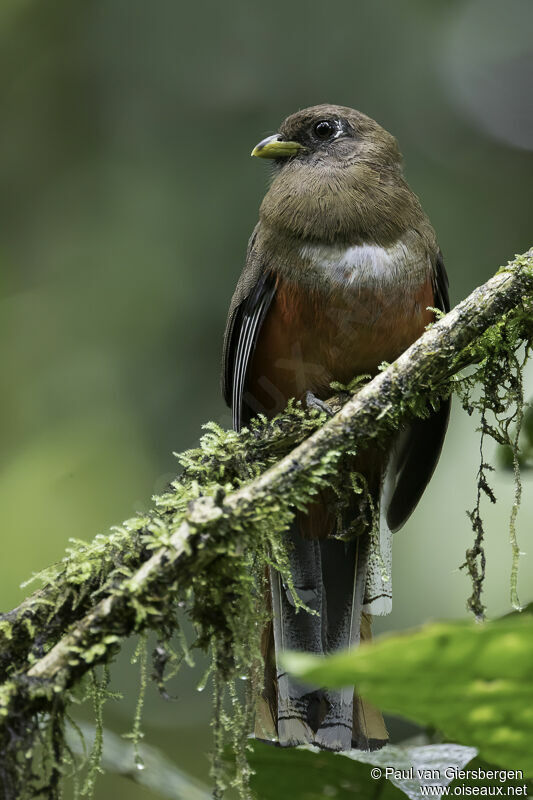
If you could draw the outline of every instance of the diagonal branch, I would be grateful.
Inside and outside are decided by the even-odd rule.
[[[0,725],[8,725],[12,714],[24,707],[26,714],[51,708],[58,694],[78,681],[96,663],[111,660],[121,639],[141,629],[164,627],[170,599],[176,591],[192,585],[192,576],[208,572],[219,559],[239,552],[246,534],[248,544],[258,537],[258,518],[267,526],[280,508],[308,503],[318,482],[332,480],[343,452],[386,440],[401,424],[420,411],[423,404],[449,392],[454,375],[462,368],[487,356],[490,334],[501,321],[514,324],[517,338],[529,342],[533,329],[533,249],[515,259],[423,334],[401,357],[362,388],[337,414],[297,446],[299,418],[295,423],[288,414],[270,445],[260,442],[267,454],[277,456],[290,446],[294,448],[256,478],[228,494],[221,488],[212,496],[200,497],[178,514],[171,504],[154,515],[168,534],[166,543],[150,557],[139,536],[127,564],[135,571],[104,594],[97,603],[90,594],[65,619],[58,615],[57,642],[31,665],[26,663],[11,673],[0,689]],[[12,633],[3,650],[21,634],[31,598],[4,618]],[[243,461],[250,455],[242,451]]]

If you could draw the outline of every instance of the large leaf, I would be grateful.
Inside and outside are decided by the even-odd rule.
[[[377,800],[405,800],[405,795],[412,800],[418,800],[426,796],[420,786],[436,785],[443,786],[450,784],[453,776],[446,778],[445,770],[451,768],[462,769],[475,755],[475,749],[454,745],[431,745],[415,747],[388,746],[377,752],[352,751],[347,753],[333,753],[320,751],[313,747],[283,748],[255,742],[249,760],[256,773],[251,782],[257,800],[278,800],[282,798],[297,798],[301,800],[322,800],[326,797],[333,797],[337,800],[350,800],[355,796]],[[386,769],[390,769],[389,779],[384,778]],[[429,777],[426,770],[432,771],[433,775]]]
[[[492,763],[533,776],[533,617],[529,614],[509,616],[499,621],[480,624],[468,622],[434,623],[404,634],[384,636],[361,648],[325,658],[297,653],[286,654],[285,663],[288,670],[309,684],[338,687],[356,684],[359,692],[385,711],[402,715],[419,723],[437,727],[451,740],[476,747],[483,758]]]

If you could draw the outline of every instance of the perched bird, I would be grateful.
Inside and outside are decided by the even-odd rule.
[[[403,176],[401,155],[395,138],[362,112],[335,105],[321,105],[295,112],[284,121],[278,133],[258,143],[251,155],[272,160],[275,171],[247,249],[246,263],[231,301],[224,342],[223,389],[237,431],[259,412],[270,417],[283,410],[291,397],[321,405],[332,394],[331,381],[346,384],[359,374],[375,375],[382,361],[393,362],[435,318],[434,308],[449,311],[448,282],[433,228]],[[289,746],[307,742],[332,750],[380,748],[389,738],[380,713],[355,695],[353,687],[338,692],[301,685],[284,672],[278,654],[287,649],[323,654],[354,646],[370,636],[371,615],[390,611],[390,583],[371,552],[371,509],[378,514],[382,564],[390,543],[390,532],[399,529],[414,510],[437,464],[448,421],[449,403],[445,402],[429,418],[412,422],[386,449],[372,448],[355,456],[349,468],[363,476],[367,491],[355,496],[339,522],[332,493],[322,492],[306,513],[298,512],[286,537],[294,586],[301,600],[318,615],[295,609],[293,596],[274,571],[270,575],[271,624],[263,636],[265,687],[258,708],[256,735]]]

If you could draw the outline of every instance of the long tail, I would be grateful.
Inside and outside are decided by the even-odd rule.
[[[287,746],[308,743],[312,743],[329,750],[347,750],[353,746],[369,748],[364,722],[364,712],[360,706],[354,710],[354,686],[337,691],[301,685],[282,670],[278,657],[285,649],[320,654],[330,653],[359,643],[364,599],[368,549],[368,538],[364,536],[346,542],[333,538],[313,540],[301,538],[296,522],[291,528],[288,545],[291,568],[295,589],[300,598],[316,615],[296,609],[289,588],[283,585],[278,573],[271,572],[272,609],[277,675],[277,729],[279,744]],[[362,724],[354,725],[354,718],[362,717]]]

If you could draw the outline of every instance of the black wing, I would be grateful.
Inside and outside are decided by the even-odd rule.
[[[232,304],[227,324],[224,346],[223,371],[222,382],[224,398],[232,410],[234,429],[238,431],[242,425],[247,423],[252,415],[252,411],[243,399],[248,371],[262,325],[276,291],[276,279],[272,273],[263,273],[248,294],[239,302]]]
[[[387,523],[392,532],[402,527],[415,508],[432,476],[440,456],[450,414],[451,398],[441,401],[439,409],[432,413],[430,417],[413,421],[401,437],[395,465],[396,475],[394,490],[387,511]],[[435,307],[445,312],[450,311],[450,305],[448,287],[449,283],[440,250],[435,263],[433,278]]]
[[[437,256],[433,276],[433,280],[435,301],[435,307],[446,313],[450,311],[449,286],[449,280],[445,268],[442,254],[439,249]]]

